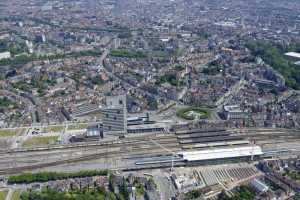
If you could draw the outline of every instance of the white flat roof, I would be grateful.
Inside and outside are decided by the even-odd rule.
[[[209,160],[218,159],[229,158],[242,157],[256,155],[262,155],[263,153],[261,147],[257,146],[246,146],[244,147],[224,148],[211,149],[198,151],[189,151],[178,153],[182,156],[184,160],[189,161],[194,161]]]
[[[289,52],[284,54],[287,56],[294,57],[295,58],[299,58],[300,60],[300,53],[294,52]]]
[[[228,112],[241,112],[240,107],[239,105],[226,105],[225,107],[224,105],[224,110]]]
[[[4,59],[12,57],[11,56],[10,52],[3,52],[1,53],[0,54],[0,59]]]

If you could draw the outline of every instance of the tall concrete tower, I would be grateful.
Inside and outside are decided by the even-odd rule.
[[[126,99],[126,95],[120,95],[118,96],[112,96],[106,97],[106,107],[103,109],[101,111],[103,118],[103,128],[104,134],[115,134],[124,135],[127,131],[127,116]]]

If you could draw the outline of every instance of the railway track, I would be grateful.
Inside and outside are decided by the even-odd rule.
[[[116,141],[102,142],[93,142],[76,144],[45,147],[40,147],[29,149],[23,149],[4,151],[0,151],[0,156],[3,155],[10,155],[24,153],[29,153],[31,154],[35,152],[44,152],[70,150],[70,151],[73,149],[78,151],[78,149],[85,149],[98,147],[103,148],[111,147],[111,146],[115,147],[115,146],[127,144],[127,145],[134,144],[141,142],[146,142],[152,139],[152,140],[156,140],[163,144],[163,143],[167,143],[172,141],[176,142],[177,138],[174,135],[170,134],[171,135],[166,135],[155,137],[156,136],[142,137],[127,138],[120,140]]]
[[[65,164],[76,163],[86,161],[90,161],[100,159],[109,158],[109,159],[113,158],[120,159],[124,156],[130,157],[131,156],[142,156],[162,155],[168,153],[159,147],[156,146],[149,141],[144,139],[142,140],[132,140],[124,142],[120,142],[109,145],[97,144],[99,145],[90,145],[84,146],[79,149],[73,148],[73,146],[71,152],[70,149],[66,147],[67,152],[58,152],[63,149],[61,149],[57,152],[45,152],[45,150],[39,151],[18,151],[10,152],[8,155],[0,154],[0,166],[5,163],[5,166],[11,166],[15,165],[15,167],[4,167],[0,168],[0,174],[10,174],[19,173],[25,171],[61,165]],[[176,138],[163,137],[151,138],[151,139],[156,141],[160,144],[173,151],[177,151],[182,150]],[[76,157],[69,156],[65,159],[60,160],[52,158],[53,161],[51,161],[50,154],[57,156],[57,153],[64,154],[71,154],[75,153],[84,154]],[[41,163],[37,163],[37,160],[44,160],[48,157],[49,162]],[[31,163],[28,165],[23,165],[26,164]],[[59,149],[54,149],[56,151]]]
[[[128,138],[116,141],[102,142],[91,142],[83,144],[76,144],[52,147],[50,148],[39,148],[0,152],[0,166],[8,162],[7,167],[0,167],[0,175],[16,174],[21,172],[39,169],[49,167],[53,167],[68,164],[73,164],[82,162],[95,161],[102,159],[100,162],[105,162],[104,159],[127,160],[154,156],[169,155],[170,153],[152,143],[151,140],[153,140],[165,147],[171,151],[176,152],[182,150],[182,145],[178,142],[180,141],[175,134],[166,135]],[[277,130],[273,132],[269,128],[267,132],[265,130],[256,132],[253,130],[247,133],[246,131],[237,133],[236,134],[240,136],[244,136],[248,138],[254,138],[261,143],[266,143],[267,144],[270,139],[274,140],[274,145],[278,139],[278,141],[300,141],[300,132],[296,131],[288,130],[281,131]],[[135,169],[135,166],[130,166],[123,170]],[[57,154],[66,154],[63,158],[59,158]],[[151,167],[162,167],[161,166],[148,166]],[[47,161],[45,162],[36,162],[39,161]],[[187,136],[180,136],[184,138]],[[48,157],[50,159],[44,159]]]
[[[123,150],[127,153],[136,153],[134,152],[140,153],[144,152],[144,153],[157,151],[164,152],[161,148],[156,148],[152,145],[148,145],[146,146],[123,146],[122,148],[118,147],[116,147],[108,149],[104,149],[98,150],[98,149],[81,152],[74,152],[67,154],[59,154],[62,156],[55,155],[55,154],[51,156],[47,155],[39,155],[24,157],[20,156],[16,157],[11,157],[1,158],[0,165],[5,166],[7,166],[12,165],[16,163],[18,164],[36,162],[40,162],[44,160],[56,160],[61,159],[66,157],[70,158],[85,155],[102,153],[106,153],[108,154],[113,151],[117,151],[121,154]],[[164,147],[168,148],[180,151],[178,150],[182,149],[176,144],[169,144]],[[111,157],[110,154],[109,157]],[[145,152],[143,151],[146,150]]]
[[[53,161],[51,162],[34,164],[26,166],[20,166],[8,168],[4,168],[0,169],[0,175],[6,175],[20,173],[26,171],[39,169],[47,167],[51,167],[66,164],[72,164],[80,162],[95,160],[100,159],[113,158],[117,158],[121,159],[124,156],[128,156],[126,157],[133,156],[142,155],[146,157],[147,156],[155,156],[164,155],[160,149],[149,151],[149,148],[144,148],[142,149],[137,149],[131,152],[126,151],[128,150],[120,151],[111,151],[107,152],[95,153],[68,159]],[[170,149],[175,151],[179,149],[176,145],[175,147],[170,147]]]
[[[253,136],[247,136],[246,138],[258,141],[275,140],[273,139],[280,140],[289,140],[293,139],[294,140],[299,140],[300,138],[300,134],[299,136],[283,135],[257,135]]]

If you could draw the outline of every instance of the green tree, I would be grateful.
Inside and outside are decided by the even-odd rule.
[[[127,185],[127,182],[125,178],[123,177],[122,183],[120,187],[120,193],[125,200],[129,200],[129,193]]]
[[[114,181],[115,177],[113,174],[110,174],[109,177],[109,186],[108,186],[110,191],[113,192],[114,192],[115,184],[115,179]]]
[[[189,200],[190,198],[190,200],[199,198],[201,196],[201,192],[198,190],[191,190],[193,191],[189,191],[186,195]]]

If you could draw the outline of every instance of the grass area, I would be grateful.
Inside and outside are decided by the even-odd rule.
[[[18,189],[13,192],[11,200],[20,200],[21,191],[22,190]]]
[[[209,110],[205,109],[206,108],[196,107],[189,107],[187,108],[183,108],[177,111],[176,115],[179,117],[183,119],[190,120],[201,119],[205,119],[209,118],[210,114]]]
[[[28,148],[30,148],[38,146],[46,146],[56,143],[57,139],[58,141],[59,136],[48,136],[46,137],[33,137],[28,139],[23,143],[23,147]]]
[[[25,130],[23,129],[0,129],[0,137],[8,137],[18,135],[16,134],[21,133]]]
[[[113,50],[110,52],[110,56],[114,57],[118,57],[133,58],[147,58],[147,54],[143,53],[145,52],[135,51],[137,52],[133,51],[126,50],[122,49],[124,50]]]
[[[88,127],[88,123],[78,123],[80,124],[76,124],[68,125],[68,130],[73,130],[86,129]]]
[[[47,132],[59,132],[63,131],[64,127],[63,125],[55,125],[53,126],[48,126],[44,128],[44,131]]]
[[[8,190],[4,190],[0,191],[0,200],[5,200],[8,193]]]
[[[144,196],[145,192],[144,187],[142,184],[137,184],[136,186],[135,184],[136,190],[136,196],[140,197],[143,196]]]

